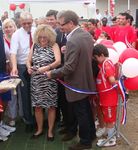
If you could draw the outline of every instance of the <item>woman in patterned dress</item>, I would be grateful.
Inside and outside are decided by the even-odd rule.
[[[51,140],[50,141],[54,140],[53,130],[55,121],[57,102],[57,83],[55,79],[48,79],[44,73],[49,70],[56,68],[60,65],[61,61],[60,55],[60,51],[58,45],[55,43],[56,39],[56,34],[52,28],[50,26],[46,25],[39,25],[34,35],[34,43],[30,51],[27,62],[28,73],[31,74],[31,92],[32,106],[34,107],[35,115],[37,126],[37,131],[34,133],[33,138],[35,138],[41,135],[42,135],[43,129],[43,108],[47,108],[48,110],[48,125],[47,140]]]

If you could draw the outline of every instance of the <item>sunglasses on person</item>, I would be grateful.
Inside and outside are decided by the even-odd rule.
[[[59,25],[62,26],[63,26],[69,23],[71,21],[68,21],[62,24]]]

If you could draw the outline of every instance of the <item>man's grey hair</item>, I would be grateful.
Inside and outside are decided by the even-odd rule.
[[[79,21],[78,22],[79,18],[78,16],[74,11],[68,10],[65,11],[65,10],[61,11],[57,14],[57,20],[61,18],[64,18],[64,22],[68,22],[72,21],[74,25],[78,25]]]
[[[32,19],[33,18],[31,13],[26,11],[25,11],[20,14],[20,18],[25,20],[26,19]]]

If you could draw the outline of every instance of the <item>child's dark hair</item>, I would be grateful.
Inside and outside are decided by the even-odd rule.
[[[98,44],[94,46],[93,51],[93,57],[94,55],[101,56],[102,54],[106,57],[109,57],[108,49],[103,45],[102,44]]]
[[[100,33],[102,34],[108,39],[106,40],[111,40],[111,39],[107,32],[103,31]]]

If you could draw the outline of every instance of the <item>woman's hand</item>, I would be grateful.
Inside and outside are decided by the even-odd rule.
[[[49,64],[48,66],[44,66],[37,69],[39,70],[36,70],[40,73],[44,74],[45,72],[50,70],[51,68]]]
[[[32,67],[28,67],[28,71],[27,69],[28,73],[29,74],[31,75],[33,72],[33,71]]]

